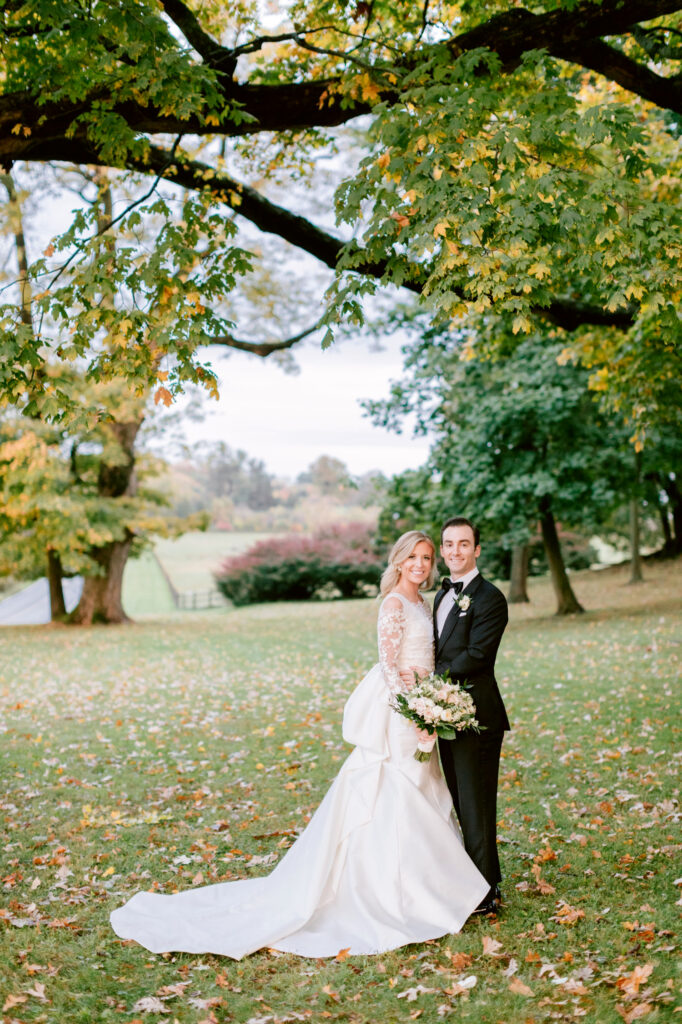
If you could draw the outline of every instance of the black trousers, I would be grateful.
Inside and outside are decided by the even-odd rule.
[[[439,739],[438,744],[443,772],[452,797],[455,809],[462,831],[466,851],[490,885],[492,894],[501,877],[496,837],[497,799],[498,772],[503,733],[486,731],[479,733],[465,732],[452,741]]]

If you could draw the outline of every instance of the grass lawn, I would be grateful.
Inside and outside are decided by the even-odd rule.
[[[220,1024],[227,1022],[337,1021],[358,1024],[449,1020],[512,1024],[581,1020],[606,1024],[643,1020],[648,1024],[675,1020],[679,912],[679,686],[682,622],[680,564],[646,566],[646,583],[628,588],[624,569],[575,575],[576,592],[590,610],[585,616],[555,619],[547,581],[531,581],[532,605],[514,609],[499,661],[499,675],[513,726],[502,753],[499,816],[505,909],[497,920],[470,919],[461,934],[376,957],[318,961],[265,951],[237,963],[213,956],[155,955],[117,939],[108,926],[108,912],[141,887],[165,891],[266,872],[265,856],[277,858],[317,805],[348,751],[339,734],[343,702],[375,659],[375,602],[277,604],[145,620],[131,627],[26,627],[1,630],[0,699],[2,706],[2,908],[0,912],[0,1006],[3,1022]]]
[[[157,560],[151,551],[144,551],[140,557],[128,560],[124,570],[122,594],[122,603],[127,614],[133,618],[150,614],[170,614],[176,610],[171,593]]]
[[[213,589],[215,585],[213,572],[225,558],[243,552],[261,540],[268,539],[272,534],[265,533],[233,533],[225,531],[189,532],[175,539],[165,538],[158,539],[155,544],[155,551],[178,591],[197,591]]]

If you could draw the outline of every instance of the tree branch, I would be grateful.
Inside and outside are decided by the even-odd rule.
[[[559,48],[555,49],[555,55],[574,62],[578,60],[580,64],[616,82],[625,89],[662,108],[682,113],[682,81],[661,76],[614,48],[599,40],[581,43],[570,52],[562,54]]]
[[[321,325],[320,320],[312,326],[296,335],[278,342],[257,343],[239,340],[230,335],[219,336],[207,340],[204,344],[217,345],[222,345],[242,351],[248,352],[264,358],[275,352],[285,350],[290,348],[319,329]]]
[[[451,39],[447,44],[454,56],[479,47],[486,47],[496,52],[501,59],[505,71],[513,70],[523,53],[531,49],[544,49],[574,63],[581,63],[579,58],[568,56],[574,47],[601,37],[626,33],[633,24],[662,16],[680,10],[680,0],[629,0],[625,4],[608,0],[583,0],[569,9],[560,8],[541,14],[533,14],[524,8],[515,8],[492,17],[477,27]]]
[[[663,108],[682,113],[682,84],[665,79],[600,41],[600,36],[627,32],[632,25],[680,9],[680,0],[602,0],[584,0],[569,11],[560,9],[536,15],[519,7],[493,17],[474,29],[453,38],[448,44],[454,58],[476,47],[487,47],[499,55],[505,71],[512,71],[529,47],[544,48],[558,57],[610,76],[624,87]],[[261,132],[283,132],[337,126],[371,111],[373,104],[339,96],[340,79],[333,79],[271,84],[224,82],[225,94],[245,116],[236,121],[229,111],[221,122],[208,124],[199,113],[180,118],[154,108],[153,104],[131,100],[110,106],[111,114],[121,116],[137,133],[241,136]],[[75,119],[87,112],[102,96],[90,94],[77,103],[43,102],[27,92],[0,96],[0,162],[9,168],[13,161],[38,159],[42,143],[60,140],[63,146]],[[236,52],[219,46],[200,27],[194,14],[179,0],[164,0],[164,8],[178,20],[211,66],[226,71]],[[377,102],[399,102],[397,90],[378,87]],[[427,46],[411,53],[402,64],[406,71],[430,51]],[[49,159],[60,159],[54,152]]]
[[[236,68],[236,57],[234,51],[221,45],[202,28],[194,12],[180,0],[161,0],[164,11],[180,30],[190,44],[199,54],[208,66],[215,70],[227,75],[231,78]]]

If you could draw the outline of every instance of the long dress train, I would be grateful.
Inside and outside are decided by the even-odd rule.
[[[400,685],[399,669],[416,665],[430,669],[433,665],[432,625],[428,607],[393,592],[382,602],[378,623],[380,661],[359,684],[344,707],[343,738],[355,746],[303,833],[266,877],[215,884],[171,895],[140,892],[111,914],[111,924],[119,937],[134,940],[153,952],[217,953],[238,959],[264,946],[309,957],[335,956],[342,948],[353,954],[374,954],[460,930],[465,920],[488,892],[488,884],[465,852],[435,751],[427,763],[414,760],[417,738],[414,726],[390,709],[390,696]]]

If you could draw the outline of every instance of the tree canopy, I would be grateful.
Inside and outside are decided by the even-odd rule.
[[[7,0],[0,15],[3,61],[0,102],[0,161],[4,164],[54,162],[104,165],[129,175],[130,202],[105,222],[81,210],[71,227],[28,271],[38,284],[38,324],[23,324],[17,303],[4,307],[0,327],[3,395],[11,400],[28,398],[53,415],[61,400],[58,387],[39,372],[52,347],[73,360],[88,356],[95,377],[124,373],[146,386],[156,381],[164,401],[189,378],[213,385],[212,373],[194,354],[201,343],[227,344],[264,354],[294,344],[306,330],[275,342],[243,341],[223,301],[253,262],[234,234],[244,220],[314,257],[337,274],[322,320],[332,334],[336,324],[361,321],[363,297],[382,283],[412,290],[439,321],[460,323],[491,311],[508,319],[517,336],[532,332],[538,317],[576,335],[567,342],[593,370],[593,379],[642,431],[662,416],[679,375],[681,252],[679,179],[682,91],[679,0],[542,0],[529,10],[503,2],[299,1],[261,24],[254,4],[173,0]],[[292,189],[289,205],[273,201],[274,186],[307,176],[315,185],[315,151],[339,146],[339,128],[363,115],[359,166],[349,168],[335,195],[336,232],[328,215],[304,215],[300,193]],[[133,242],[142,221],[158,224],[154,243],[143,250]],[[180,202],[160,195],[162,182],[185,189]],[[102,335],[115,339],[115,357],[100,348]]]

